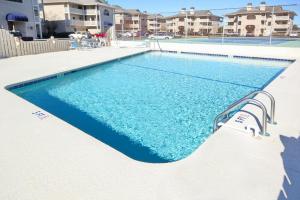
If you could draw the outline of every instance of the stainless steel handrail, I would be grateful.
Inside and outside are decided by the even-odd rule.
[[[219,128],[218,124],[221,117],[225,117],[228,118],[229,113],[235,109],[243,104],[251,104],[255,105],[261,109],[263,113],[262,120],[262,124],[261,133],[264,135],[268,135],[266,134],[267,126],[267,110],[263,103],[255,99],[249,98],[242,98],[242,99],[234,103],[228,107],[225,111],[221,113],[215,118],[213,128],[214,132]]]
[[[162,50],[159,43],[158,39],[156,39],[156,41],[158,45],[160,51],[162,51]]]
[[[247,95],[240,100],[238,101],[244,100],[242,99],[252,98],[256,95],[259,94],[263,94],[270,98],[271,103],[270,114],[270,121],[268,121],[272,124],[276,124],[275,119],[275,98],[269,93],[265,91],[260,90],[256,90],[258,91],[255,91]]]

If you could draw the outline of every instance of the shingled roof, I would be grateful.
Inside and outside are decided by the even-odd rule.
[[[164,19],[165,17],[160,14],[148,14],[148,19]]]
[[[138,9],[124,9],[120,7],[115,7],[115,12],[116,14],[127,13],[133,15],[139,15],[144,14],[142,15],[147,15],[147,14],[142,12]]]
[[[44,4],[49,4],[66,3],[70,3],[82,5],[100,5],[105,7],[114,8],[110,5],[103,2],[105,1],[97,0],[44,0]]]
[[[179,12],[178,14],[166,17],[168,19],[182,17],[186,17],[186,15],[189,17],[201,17],[214,16],[212,17],[222,18],[222,17],[214,15],[211,11],[207,10],[196,10],[192,12],[190,11],[185,11],[186,13]]]
[[[226,14],[226,16],[237,15],[254,14],[271,13],[273,12],[273,6],[267,6],[266,5],[265,10],[261,10],[259,6],[255,7],[252,7],[251,10],[247,10],[247,8],[245,7],[235,12],[230,13]],[[289,13],[295,15],[297,15],[294,11],[286,10],[283,9],[282,6],[274,6],[274,12],[275,14],[284,13]]]

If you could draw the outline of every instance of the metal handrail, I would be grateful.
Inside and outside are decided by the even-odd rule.
[[[275,119],[275,98],[269,93],[265,91],[260,90],[256,90],[258,91],[255,91],[247,95],[238,101],[244,100],[242,99],[252,98],[256,95],[259,94],[263,94],[270,98],[271,103],[270,114],[270,118],[269,123],[274,124],[276,124]]]
[[[158,45],[160,51],[162,51],[162,50],[159,43],[158,39],[156,39],[156,41]]]
[[[263,103],[255,99],[248,98],[244,98],[234,103],[228,107],[225,111],[221,113],[215,118],[213,128],[214,132],[219,128],[218,124],[221,117],[224,119],[224,115],[227,119],[229,114],[229,113],[236,109],[238,107],[242,104],[251,104],[255,105],[261,109],[263,113],[262,122],[261,126],[262,124],[261,133],[264,135],[268,135],[266,134],[267,124],[267,110]]]

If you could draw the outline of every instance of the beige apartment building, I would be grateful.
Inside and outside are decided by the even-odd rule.
[[[37,0],[0,0],[0,27],[12,31],[19,31],[23,37],[30,37],[35,38],[42,37],[42,33],[41,22],[39,15],[39,5]]]
[[[115,14],[115,27],[117,34],[120,33],[124,33],[128,32],[136,34],[142,33],[140,34],[143,35],[147,32],[147,14],[138,10],[139,9],[124,9],[120,7],[116,7]]]
[[[194,35],[198,35],[217,34],[219,30],[220,26],[220,24],[222,21],[222,17],[221,17],[214,15],[211,11],[207,10],[197,10],[196,11],[194,7],[191,7],[189,11],[184,8],[177,14],[173,16],[166,17],[167,31],[174,34],[184,35],[182,34]]]
[[[147,18],[147,29],[149,33],[166,32],[167,32],[167,28],[166,21],[165,17],[159,14],[149,14]]]
[[[278,35],[285,36],[289,35],[292,30],[293,24],[293,20],[296,13],[292,11],[285,10],[280,6],[267,6],[265,2],[261,2],[259,6],[255,7],[250,3],[244,8],[232,13],[226,14],[226,24],[224,28],[225,34],[230,35],[232,34],[242,36],[269,36],[272,31],[272,35]]]
[[[55,32],[59,33],[64,32],[84,31],[88,31],[92,33],[106,32],[109,28],[113,26],[113,16],[114,8],[100,0],[44,0],[44,6],[45,20],[50,21],[55,24]]]

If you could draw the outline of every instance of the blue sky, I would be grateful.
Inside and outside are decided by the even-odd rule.
[[[125,8],[137,8],[142,11],[146,11],[154,13],[161,12],[165,12],[176,11],[183,7],[189,8],[189,7],[193,6],[197,9],[225,8],[231,7],[235,8],[236,7],[244,7],[247,3],[251,2],[255,5],[259,5],[262,0],[252,0],[254,1],[248,0],[153,0],[149,1],[145,0],[107,0],[111,4],[116,4],[121,6]],[[267,4],[277,5],[282,4],[286,5],[287,4],[299,4],[298,6],[288,9],[293,10],[300,15],[300,0],[265,0]],[[296,23],[300,25],[300,16],[295,17]],[[216,11],[213,13],[221,15],[224,14],[224,11]]]

